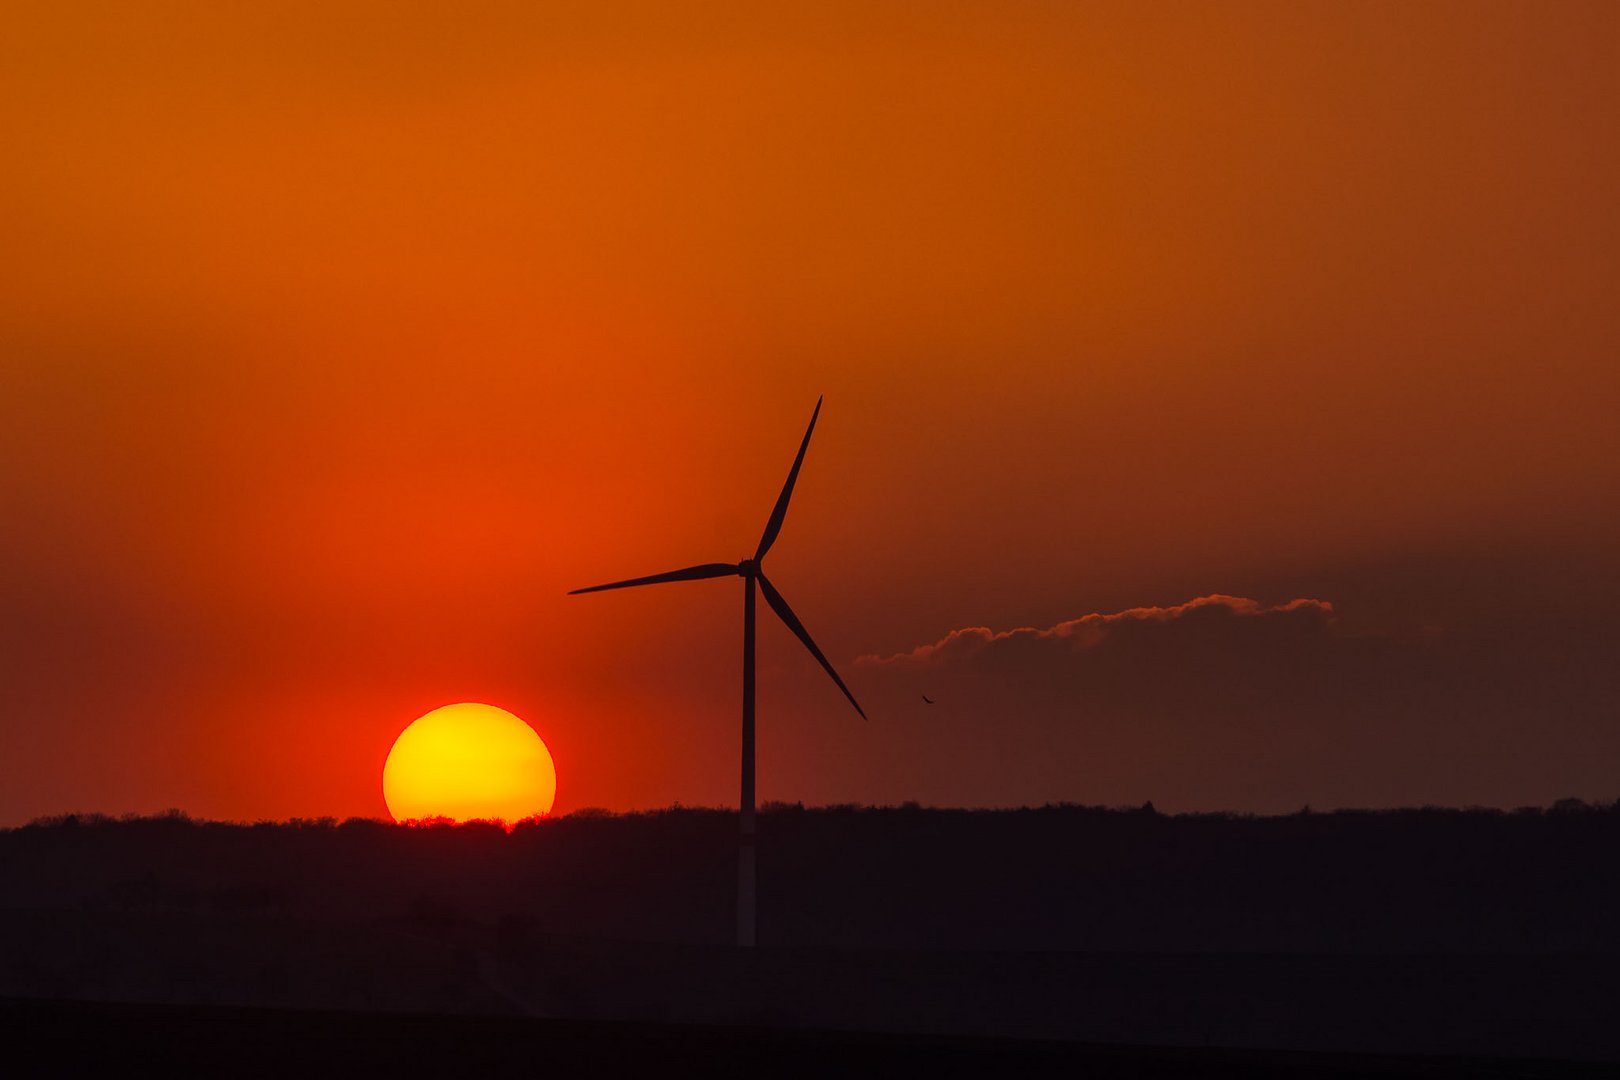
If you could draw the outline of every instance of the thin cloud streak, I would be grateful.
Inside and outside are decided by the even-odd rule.
[[[1271,616],[1303,616],[1331,625],[1334,613],[1331,602],[1301,597],[1282,604],[1269,605],[1247,598],[1213,594],[1170,606],[1139,606],[1112,613],[1092,613],[1045,628],[1024,627],[998,632],[984,626],[955,629],[934,643],[921,645],[908,652],[887,655],[870,654],[857,658],[856,665],[871,667],[940,665],[967,658],[1004,644],[1047,641],[1065,644],[1072,652],[1093,648],[1121,629],[1145,623],[1163,624],[1190,617],[1229,615],[1236,618],[1261,618]]]

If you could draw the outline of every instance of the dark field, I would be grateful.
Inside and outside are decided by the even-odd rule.
[[[1066,807],[1006,812],[778,808],[761,816],[761,949],[746,955],[728,947],[734,903],[734,815],[697,809],[618,817],[583,815],[518,827],[405,828],[365,822],[238,826],[165,819],[57,822],[0,833],[0,988],[36,1032],[102,1030],[97,1042],[183,1037],[186,1027],[275,1042],[283,1055],[334,1040],[396,1048],[424,1039],[420,1060],[463,1044],[466,1030],[487,1024],[503,1069],[544,1043],[544,1058],[599,1052],[664,1055],[819,1062],[815,1072],[847,1072],[847,1060],[965,1063],[1017,1058],[1020,1069],[1078,1069],[1085,1075],[1478,1075],[1486,1058],[1505,1075],[1554,1075],[1552,1061],[1620,1062],[1620,811],[1567,804],[1554,811],[1340,813],[1252,819]],[[167,1003],[209,1008],[101,1011],[82,1002]]]
[[[700,1076],[823,1077],[1072,1077],[1099,1080],[1347,1078],[1585,1078],[1612,1075],[1604,1066],[1578,1063],[1108,1046],[1063,1042],[775,1029],[384,1013],[333,1013],[189,1006],[119,1005],[0,1000],[0,1023],[13,1032],[10,1061],[29,1075],[106,1075],[140,1066],[150,1074],[287,1077],[418,1076],[534,1077]]]

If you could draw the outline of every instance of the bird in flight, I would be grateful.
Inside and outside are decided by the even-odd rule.
[[[930,699],[926,694],[922,694],[922,698],[925,703],[931,705],[935,703],[932,699]]]

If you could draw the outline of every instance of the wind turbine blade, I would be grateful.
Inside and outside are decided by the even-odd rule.
[[[788,476],[770,517],[755,555],[756,562],[763,558],[775,541],[781,529],[796,480],[803,462],[806,452],[822,403],[823,398],[819,397],[805,434]]]
[[[740,569],[734,564],[703,564],[665,573],[614,582],[570,591],[567,595],[575,595],[600,591],[669,582],[695,580],[736,575]]]
[[[780,594],[761,573],[756,579],[767,602],[787,626],[800,640],[830,676],[863,719],[867,718],[863,710],[836,671],[815,643],[781,594]]]

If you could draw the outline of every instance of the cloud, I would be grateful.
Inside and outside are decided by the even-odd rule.
[[[1154,606],[1136,607],[1109,614],[1092,613],[1044,628],[1023,627],[997,633],[984,626],[954,630],[939,640],[904,653],[862,656],[856,665],[925,667],[963,662],[988,651],[1015,649],[1042,642],[1062,652],[1080,652],[1098,647],[1111,638],[1140,631],[1144,626],[1158,626],[1183,621],[1212,624],[1231,619],[1283,620],[1314,630],[1331,623],[1334,609],[1329,601],[1301,598],[1277,605],[1266,605],[1252,599],[1214,594],[1167,607]]]

